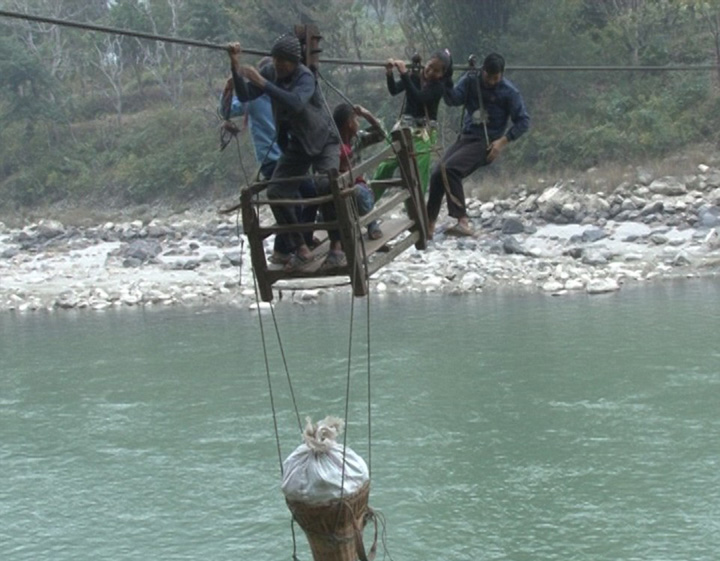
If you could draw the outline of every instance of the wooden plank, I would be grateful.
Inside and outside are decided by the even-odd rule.
[[[413,152],[412,136],[408,128],[393,131],[393,139],[399,141],[402,147],[398,155],[399,167],[403,180],[407,186],[411,196],[407,206],[408,214],[414,223],[413,230],[419,234],[419,238],[416,244],[416,249],[425,249],[427,245],[427,229],[428,221],[427,212],[420,182],[420,178],[415,157],[410,157]]]
[[[342,245],[347,261],[347,273],[350,277],[355,296],[362,296],[367,294],[367,280],[363,266],[364,255],[360,243],[357,243],[357,223],[358,219],[356,207],[353,199],[341,197],[340,187],[336,177],[331,177],[330,188],[335,200],[335,209],[339,226],[339,232]]]
[[[247,237],[251,252],[251,260],[258,284],[258,289],[261,299],[266,302],[270,302],[273,298],[272,287],[272,281],[267,278],[267,263],[264,252],[263,243],[263,239],[259,234],[258,230],[259,226],[259,219],[256,210],[247,203],[252,194],[246,190],[241,193],[242,205],[243,228]]]
[[[304,198],[300,197],[293,199],[272,199],[268,198],[254,199],[249,203],[256,206],[268,205],[269,206],[288,206],[305,205],[303,206],[316,205],[331,202],[333,199],[331,195],[323,195],[320,196]]]
[[[370,256],[377,252],[378,250],[389,242],[393,240],[412,226],[413,222],[409,219],[405,217],[383,221],[381,226],[383,233],[383,237],[377,240],[364,240],[365,253]]]
[[[326,231],[332,229],[339,229],[339,224],[337,220],[332,222],[297,223],[290,225],[281,225],[275,224],[271,226],[264,226],[258,229],[260,233],[263,237],[267,237],[272,234],[295,232],[322,231]]]
[[[380,218],[393,208],[398,206],[410,197],[410,193],[406,190],[403,190],[396,193],[391,196],[383,197],[376,204],[374,208],[366,215],[359,217],[359,222],[360,226],[365,226],[372,221]]]
[[[376,180],[374,179],[369,181],[368,183],[371,188],[374,187],[392,188],[395,187],[404,187],[404,183],[402,178],[392,178],[388,179]]]
[[[388,264],[414,244],[416,244],[419,238],[419,233],[413,232],[403,239],[399,241],[391,247],[389,252],[385,253],[376,253],[373,257],[368,266],[368,275],[371,276],[380,269]]]
[[[396,152],[400,149],[400,144],[394,140],[385,148],[384,150],[363,161],[358,165],[353,168],[353,176],[356,177],[376,168],[382,161],[394,157]],[[349,172],[345,172],[340,176],[342,179],[349,177]]]

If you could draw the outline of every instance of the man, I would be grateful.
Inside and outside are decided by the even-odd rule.
[[[462,132],[458,139],[444,154],[441,161],[432,171],[427,208],[429,220],[429,237],[433,236],[443,197],[447,194],[448,215],[458,220],[452,230],[454,234],[471,237],[474,233],[467,215],[462,181],[477,169],[494,162],[509,143],[517,139],[529,129],[530,119],[519,91],[510,81],[504,78],[505,60],[500,54],[492,53],[486,57],[480,72],[471,71],[463,75],[454,87],[450,83],[444,94],[445,103],[451,106],[466,105]],[[508,130],[508,121],[513,124]]]
[[[303,176],[312,168],[315,174],[324,174],[339,167],[339,139],[334,131],[331,118],[326,109],[314,75],[307,67],[300,63],[301,49],[299,40],[293,35],[287,34],[277,39],[271,50],[273,63],[272,68],[259,71],[252,66],[241,65],[239,61],[241,50],[239,44],[232,44],[228,47],[236,94],[239,100],[248,101],[264,94],[270,96],[276,123],[277,141],[282,152],[272,176],[272,180]],[[312,260],[312,252],[300,233],[280,234],[284,247],[291,248],[295,252],[287,255],[286,271],[296,270]],[[300,199],[299,187],[302,181],[279,182],[270,184],[267,190],[269,199]],[[298,219],[293,207],[284,205],[273,205],[272,210],[278,224],[298,224]],[[339,233],[330,231],[331,251],[336,256],[333,265],[341,266],[345,264]],[[334,204],[323,205],[323,217],[330,222],[335,219]],[[319,194],[329,193],[329,181],[322,177],[315,182]]]
[[[220,112],[227,122],[233,117],[245,117],[248,122],[256,159],[260,167],[259,173],[263,180],[269,180],[272,176],[281,154],[281,151],[276,142],[276,133],[271,98],[265,94],[246,102],[241,102],[234,93],[234,78],[230,78],[221,98]],[[292,248],[285,247],[283,238],[276,235],[273,254],[270,258],[271,263],[283,264],[287,261],[287,257],[291,252]],[[295,210],[299,222],[306,223],[315,221],[317,210],[317,205],[298,205]],[[311,179],[306,179],[299,185],[299,191],[301,198],[311,198],[317,195],[314,183]],[[272,59],[264,56],[257,64],[257,68],[261,71],[267,67],[272,68]],[[313,233],[309,231],[303,234],[307,246],[314,246]]]

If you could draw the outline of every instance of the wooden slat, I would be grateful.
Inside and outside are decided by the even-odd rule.
[[[254,199],[249,203],[256,206],[268,205],[269,206],[291,206],[302,205],[306,206],[315,205],[331,202],[333,199],[332,195],[324,195],[320,196],[306,198],[286,199],[272,199],[268,198]]]
[[[390,188],[399,187],[404,187],[404,183],[402,178],[392,178],[388,179],[376,180],[374,179],[369,181],[368,183],[371,188],[374,187]]]
[[[408,191],[403,190],[397,193],[396,193],[391,196],[383,197],[376,204],[374,208],[366,215],[359,217],[359,223],[361,226],[365,226],[369,223],[383,216],[390,210],[400,205],[400,204],[411,197]]]
[[[394,156],[396,151],[400,150],[400,144],[396,141],[392,141],[384,150],[363,161],[358,165],[353,168],[353,177],[364,175],[367,172],[374,169],[383,161]],[[340,176],[342,184],[350,176],[350,172],[345,172]]]
[[[280,225],[276,224],[269,226],[265,226],[258,228],[258,232],[264,237],[274,234],[294,232],[323,231],[338,229],[339,225],[337,221],[331,222],[299,223],[291,225]]]
[[[368,275],[370,276],[391,262],[398,256],[414,244],[416,244],[420,236],[418,232],[414,232],[409,235],[392,246],[387,253],[378,253],[374,254],[373,259],[369,262],[368,269]]]
[[[413,222],[406,217],[382,221],[381,228],[383,232],[383,237],[377,240],[364,240],[365,253],[369,256],[377,252],[377,250],[393,240],[412,226]]]

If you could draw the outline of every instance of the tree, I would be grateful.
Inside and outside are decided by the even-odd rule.
[[[118,127],[122,125],[123,102],[123,87],[122,80],[124,69],[124,60],[122,48],[122,41],[120,37],[115,35],[105,35],[101,42],[96,42],[94,46],[97,56],[97,60],[91,63],[104,76],[110,87],[111,93],[107,95],[113,100],[113,104],[116,112],[116,118]]]
[[[108,16],[108,22],[110,26],[141,32],[150,32],[149,18],[145,9],[146,3],[141,0],[116,0],[111,6]],[[119,43],[118,48],[121,54],[123,64],[131,68],[139,90],[143,92],[144,48],[150,46],[145,42],[129,36],[118,36]]]
[[[26,120],[30,130],[37,119],[59,120],[61,114],[57,106],[48,98],[48,93],[57,87],[56,81],[47,73],[45,67],[40,59],[32,53],[28,52],[24,45],[16,37],[0,37],[0,90],[7,102],[7,109],[1,119],[6,122]]]
[[[683,10],[682,4],[668,0],[586,0],[586,8],[589,14],[593,14],[605,32],[607,48],[622,46],[628,58],[627,63],[634,66],[646,64],[665,64],[673,59],[672,41],[677,35],[677,31],[682,28]]]
[[[716,81],[719,89],[720,87],[720,0],[707,0],[705,1],[693,1],[689,2],[690,6],[694,11],[696,15],[710,35],[713,47],[714,60],[717,67],[716,76]]]
[[[190,48],[174,43],[168,43],[160,41],[156,41],[149,44],[143,42],[144,63],[174,107],[179,105],[183,93],[186,64],[190,57]],[[145,7],[151,31],[157,35],[180,36],[181,23],[186,5],[185,0],[147,0]]]

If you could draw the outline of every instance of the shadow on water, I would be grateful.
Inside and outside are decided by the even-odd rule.
[[[355,300],[352,353],[348,350],[351,307],[347,298],[337,297],[321,305],[278,304],[276,315],[298,410],[294,408],[271,316],[263,315],[280,447],[276,444],[258,315],[242,310],[136,310],[0,316],[0,458],[4,483],[0,490],[0,527],[5,559],[12,560],[289,558],[292,548],[288,513],[279,491],[280,461],[299,443],[298,418],[344,415],[347,375],[350,371],[348,444],[371,462],[373,485],[370,503],[387,517],[387,545],[393,559],[642,559],[713,560],[720,547],[720,439],[720,348],[717,344],[720,284],[711,280],[661,283],[602,296],[575,295],[563,298],[501,292],[458,297],[372,297],[370,304],[371,438],[368,433],[367,301]],[[311,558],[303,537],[299,537],[300,558]]]

